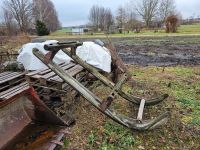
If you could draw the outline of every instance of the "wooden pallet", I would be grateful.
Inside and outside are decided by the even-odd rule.
[[[13,88],[10,88],[2,92],[0,92],[0,102],[3,101],[7,100],[12,97],[18,94],[19,94],[24,91],[30,88],[28,82],[25,81],[17,85],[12,87]]]
[[[0,73],[0,92],[5,91],[7,89],[8,89],[13,86],[17,85],[22,82],[25,81],[24,76],[25,78],[25,73],[17,72],[2,72],[4,73]]]
[[[4,73],[0,73],[0,102],[8,99],[16,95],[29,88],[28,82],[26,82],[24,76],[25,78],[25,73],[17,72],[2,72]]]
[[[31,85],[36,86],[49,88],[53,90],[53,89],[58,90],[62,90],[66,88],[67,88],[67,84],[57,75],[49,69],[42,69],[44,70],[34,71],[29,73],[25,75],[25,78]],[[71,76],[76,78],[80,73],[84,71],[84,68],[79,65],[76,64],[72,62],[68,63],[63,63],[58,65],[67,73],[71,75]]]

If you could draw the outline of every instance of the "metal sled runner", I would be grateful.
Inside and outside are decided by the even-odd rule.
[[[45,64],[54,72],[67,83],[80,93],[83,97],[100,111],[109,117],[113,120],[131,129],[143,131],[144,130],[148,130],[153,129],[163,124],[168,120],[170,113],[166,112],[162,114],[156,118],[151,120],[142,120],[143,112],[145,105],[149,106],[158,104],[168,97],[167,93],[159,97],[147,100],[142,99],[138,97],[133,96],[123,91],[121,88],[123,84],[127,79],[127,75],[123,74],[121,78],[117,84],[115,84],[108,79],[103,75],[95,68],[81,60],[76,54],[76,48],[83,44],[79,42],[68,42],[66,43],[60,43],[45,45],[44,48],[50,52],[44,56],[38,49],[33,49],[34,55],[38,58]],[[105,100],[102,100],[93,93],[74,78],[67,73],[64,72],[63,69],[53,62],[52,60],[57,52],[61,49],[78,64],[80,65],[90,73],[92,74],[107,86],[111,88],[112,92]],[[134,104],[139,105],[138,117],[135,119],[127,117],[112,110],[109,107],[117,94],[126,100]]]

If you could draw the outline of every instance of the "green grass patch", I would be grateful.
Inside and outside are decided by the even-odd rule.
[[[175,36],[192,35],[200,35],[200,24],[195,24],[191,25],[182,25],[179,27],[178,28],[178,32],[176,33],[165,33],[165,30],[163,29],[159,29],[158,32],[154,32],[155,30],[148,29],[144,29],[139,33],[129,32],[128,34],[127,32],[120,34],[110,34],[110,37],[148,37],[150,36],[155,37],[159,36],[158,37],[162,36],[166,37],[171,36]],[[68,29],[63,28],[63,29],[54,32],[49,36],[62,36],[74,38],[78,37],[79,38],[92,38],[105,37],[104,33],[96,33],[92,35],[66,35],[66,31],[67,32],[71,31]]]
[[[200,33],[200,24],[194,24],[192,25],[182,25],[178,28],[178,32],[181,33]]]
[[[66,35],[67,36],[66,32],[71,32],[71,29],[62,28],[62,29],[56,31],[52,33],[51,32],[51,36],[61,36]]]
[[[199,123],[200,117],[200,95],[199,90],[200,92],[200,86],[199,75],[196,71],[200,68],[194,67],[177,66],[175,67],[166,67],[163,72],[163,67],[136,67],[138,66],[131,68],[132,75],[137,78],[137,83],[141,85],[143,84],[145,89],[140,89],[134,90],[139,94],[144,94],[155,90],[155,92],[162,93],[167,93],[174,99],[177,106],[183,113],[182,117],[182,121],[186,124],[196,123],[200,125]]]
[[[101,128],[103,128],[101,133],[95,132],[91,132],[91,133],[88,137],[88,147],[89,149],[108,150],[118,150],[131,149],[133,146],[135,142],[135,140],[133,136],[130,131],[126,128],[122,126],[115,123],[112,123],[108,122]]]

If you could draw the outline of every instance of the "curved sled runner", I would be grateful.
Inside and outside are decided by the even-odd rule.
[[[146,100],[131,95],[126,93],[121,89],[122,85],[126,80],[127,78],[126,74],[124,74],[117,84],[115,84],[106,78],[106,77],[99,73],[97,69],[87,64],[79,58],[76,54],[76,48],[81,45],[82,45],[82,43],[76,42],[70,42],[68,43],[60,43],[48,45],[45,45],[44,48],[50,52],[45,56],[37,49],[33,49],[33,51],[34,55],[38,58],[45,64],[54,72],[67,83],[73,87],[76,90],[88,101],[100,111],[109,117],[113,120],[131,129],[143,131],[144,130],[148,130],[153,129],[163,124],[168,120],[170,113],[166,112],[154,119],[148,121],[146,120],[143,121],[142,118],[145,102],[146,104],[147,105],[153,105],[157,104],[161,102],[166,98],[169,96],[167,94],[160,96],[160,97],[145,101]],[[104,84],[111,88],[112,90],[111,94],[108,96],[106,100],[102,100],[76,80],[67,73],[64,72],[59,66],[55,64],[52,60],[55,55],[62,48],[64,52],[72,58],[75,62],[79,64],[89,72],[94,75],[97,79],[101,80]],[[117,94],[118,94],[126,100],[127,100],[135,104],[140,105],[137,119],[133,119],[118,113],[110,109],[109,108],[116,95]],[[65,49],[66,48],[71,48],[71,50]]]

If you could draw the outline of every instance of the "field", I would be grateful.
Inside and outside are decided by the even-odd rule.
[[[146,108],[145,115],[148,118],[156,116],[163,111],[170,110],[171,112],[171,117],[166,125],[153,131],[141,132],[132,131],[115,123],[98,112],[89,104],[83,100],[77,111],[77,121],[76,125],[72,127],[71,131],[72,133],[70,137],[66,139],[66,146],[70,149],[96,149],[103,150],[107,149],[111,150],[142,149],[159,149],[157,150],[174,149],[178,150],[187,149],[193,149],[198,150],[200,146],[200,103],[199,99],[200,97],[199,89],[200,85],[200,73],[199,71],[200,67],[184,67],[180,66],[174,67],[166,67],[163,72],[163,67],[150,67],[130,66],[130,68],[134,81],[130,81],[125,88],[128,91],[135,95],[146,97],[150,95],[157,95],[160,93],[170,93],[168,100],[156,107]],[[136,117],[136,112],[137,108],[125,102],[120,98],[118,98],[113,106],[117,110],[129,115],[129,116]],[[101,86],[94,90],[97,95],[105,98],[108,93],[109,89]]]
[[[66,35],[66,32],[70,32],[72,30],[68,29],[62,28],[64,29],[57,30],[57,31],[52,33],[51,35],[54,36]]]
[[[142,29],[140,33],[136,33],[132,32],[127,33],[127,32],[123,34],[111,34],[110,37],[129,37],[152,36],[175,36],[192,35],[199,35],[200,33],[200,24],[195,24],[191,25],[180,25],[178,28],[178,32],[176,33],[165,33],[164,29],[159,29],[158,32],[155,33],[154,30],[155,32],[154,28],[153,30]],[[70,36],[65,33],[71,31],[68,29],[63,28],[63,29],[57,31],[50,34],[52,35],[48,36],[50,38],[56,37],[65,38],[76,38],[77,36],[83,38],[92,38],[101,37],[105,37],[104,33],[94,33],[94,35],[76,35]]]

